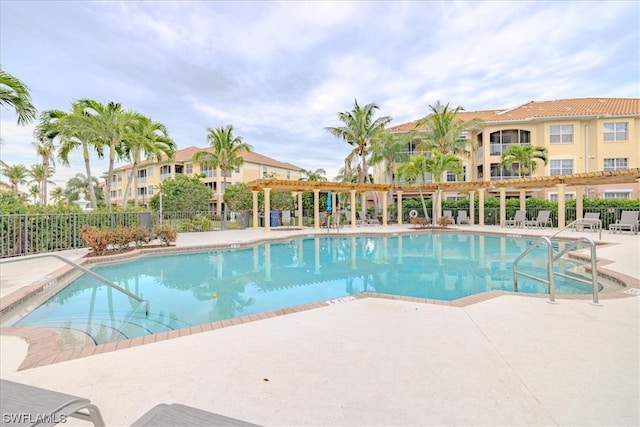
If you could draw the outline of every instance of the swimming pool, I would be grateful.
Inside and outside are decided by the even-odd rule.
[[[513,290],[512,261],[533,242],[526,238],[450,233],[426,233],[411,235],[381,236],[335,236],[302,238],[241,248],[147,256],[125,262],[95,266],[93,271],[150,302],[150,315],[145,316],[144,305],[86,275],[80,277],[17,322],[14,326],[37,326],[73,331],[99,344],[320,301],[325,301],[365,292],[444,300],[449,301],[489,290]],[[520,271],[546,278],[546,252],[539,247],[519,264]],[[591,294],[592,287],[556,276],[556,294]],[[519,279],[519,292],[547,294],[546,286],[530,279]],[[559,262],[557,268],[570,275],[580,267],[572,261]]]

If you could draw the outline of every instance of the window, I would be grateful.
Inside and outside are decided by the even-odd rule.
[[[116,190],[112,190],[110,193],[112,199],[118,198],[117,197],[117,192]]]
[[[191,174],[193,173],[193,165],[190,163],[189,163],[185,165],[186,170],[186,174],[190,175]]]
[[[266,177],[267,175],[267,167],[263,167],[262,170],[263,177]]]
[[[149,177],[153,176],[153,167],[150,167],[146,170],[148,171],[148,175]]]
[[[160,175],[162,180],[167,179],[171,177],[171,166],[169,165],[164,165],[160,167]]]
[[[567,159],[561,160],[550,160],[550,175],[556,175],[573,174],[573,160]]]
[[[154,195],[154,187],[152,186],[148,186],[147,189],[147,194],[151,196]]]
[[[122,198],[123,194],[123,190],[122,189],[118,189],[117,191],[118,193],[117,197],[120,198]]]
[[[287,171],[286,174],[286,179],[289,180],[291,179],[291,171]]]
[[[549,201],[554,202],[558,202],[558,193],[550,193],[549,196]],[[575,198],[575,193],[565,193],[565,201],[574,200]]]
[[[553,144],[565,144],[573,142],[573,125],[555,125],[550,127],[550,142]]]
[[[604,123],[604,142],[623,141],[627,141],[627,123],[626,122],[622,123]]]
[[[216,177],[216,170],[212,168],[207,165],[202,165],[201,168],[201,172],[208,178]]]
[[[628,169],[628,158],[604,158],[604,171],[624,170]]]
[[[138,183],[146,183],[147,171],[146,169],[142,169],[137,171]]]
[[[117,176],[115,173],[113,176],[112,174],[111,183],[116,183],[117,181]]]
[[[234,171],[236,173],[240,173],[240,168],[235,168]]]
[[[139,187],[137,190],[137,195],[140,196],[145,196],[147,193],[147,188],[145,187]]]
[[[631,190],[607,190],[605,191],[604,192],[604,198],[607,199],[628,199],[630,198]]]

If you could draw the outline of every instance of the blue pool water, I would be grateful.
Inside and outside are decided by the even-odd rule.
[[[319,301],[334,299],[363,292],[369,292],[445,300],[451,300],[490,290],[513,290],[512,261],[533,242],[528,239],[468,234],[430,233],[413,235],[380,237],[317,237],[262,244],[254,247],[141,257],[131,261],[94,267],[93,271],[150,302],[150,314],[145,316],[144,305],[86,275],[82,276],[16,323],[16,326],[36,326],[72,329],[88,335],[98,344]],[[546,250],[536,249],[518,265],[521,271],[546,278]],[[556,276],[556,293],[561,294],[590,294],[592,287]],[[546,286],[530,279],[519,278],[519,292],[548,293]],[[575,264],[568,262],[560,267],[569,275]]]

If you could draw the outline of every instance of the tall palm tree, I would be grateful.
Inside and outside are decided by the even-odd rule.
[[[105,104],[89,99],[82,99],[77,101],[82,107],[85,113],[91,118],[89,121],[90,125],[87,130],[90,133],[93,144],[101,144],[108,148],[109,152],[109,161],[108,176],[105,187],[105,196],[107,208],[111,206],[110,200],[111,188],[111,179],[116,159],[122,158],[124,143],[129,135],[129,128],[135,119],[133,114],[124,110],[120,103],[112,102]]]
[[[66,196],[65,191],[62,187],[56,186],[51,192],[51,197],[55,204],[66,200]]]
[[[457,175],[463,174],[463,168],[461,160],[455,155],[451,153],[444,154],[437,150],[433,150],[430,157],[422,155],[412,156],[409,162],[401,166],[399,172],[403,176],[426,182],[429,174],[431,175],[434,182],[439,184],[441,183],[444,172],[449,171],[453,172]],[[434,213],[438,202],[439,187],[433,202]],[[421,189],[420,193],[423,204],[423,209],[427,218],[426,207]],[[433,222],[435,226],[437,219],[437,215],[433,214]]]
[[[18,194],[19,191],[18,186],[27,182],[28,170],[24,165],[18,164],[16,165],[6,165],[3,170],[2,173],[10,182],[12,186],[14,194]]]
[[[207,142],[215,150],[211,151],[200,151],[196,153],[193,158],[193,162],[216,169],[220,168],[223,178],[223,185],[221,195],[226,187],[228,173],[233,170],[242,166],[243,162],[242,151],[250,152],[254,149],[250,144],[246,143],[241,137],[233,135],[233,125],[228,125],[224,127],[219,127],[214,129],[208,128]]]
[[[50,110],[43,113],[51,116],[51,120],[55,122],[55,129],[58,131],[57,136],[60,140],[60,145],[58,155],[64,165],[69,166],[69,154],[78,149],[82,150],[88,185],[88,196],[93,209],[97,209],[97,200],[95,187],[93,177],[91,173],[90,156],[90,152],[94,151],[98,154],[99,158],[103,157],[103,144],[102,140],[96,139],[92,130],[93,120],[86,111],[84,103],[78,101],[72,102],[71,112],[67,113],[57,110]]]
[[[504,166],[508,165],[511,166],[515,163],[518,163],[519,167],[519,175],[521,178],[525,175],[532,175],[536,170],[538,165],[536,160],[542,160],[545,166],[548,163],[547,148],[537,146],[514,144],[516,145],[509,145],[507,149],[503,151],[499,165]]]
[[[44,138],[39,140],[39,142],[34,142],[33,145],[37,153],[42,159],[42,168],[50,178],[53,174],[54,170],[56,149],[52,139]],[[47,206],[48,192],[47,184],[50,181],[46,179],[42,182],[42,197],[41,201],[44,206]]]
[[[32,179],[30,182],[38,185],[40,199],[40,203],[44,205],[48,196],[44,192],[45,182],[54,183],[50,179],[53,175],[53,170],[49,168],[42,164],[37,164],[32,166],[28,173]]]
[[[376,139],[386,126],[392,119],[388,116],[381,117],[374,120],[375,111],[380,109],[374,102],[361,107],[355,99],[353,109],[349,111],[338,113],[338,119],[344,125],[337,127],[325,127],[325,130],[334,136],[340,138],[356,148],[356,151],[361,161],[359,171],[358,183],[364,183],[368,174],[367,160],[369,153],[369,149],[372,141]]]
[[[406,151],[408,144],[413,138],[413,133],[402,134],[387,132],[382,132],[378,138],[374,140],[372,145],[370,162],[372,165],[382,163],[384,163],[385,178],[387,183],[393,183],[393,172],[395,164],[401,162],[405,162],[408,157]]]
[[[41,190],[39,185],[38,184],[34,184],[30,186],[28,190],[29,196],[33,198],[33,204],[37,204],[38,203],[38,199]]]
[[[326,172],[323,168],[319,168],[314,171],[312,170],[306,170],[304,169],[300,170],[302,177],[299,179],[302,181],[327,181]]]
[[[168,159],[172,158],[177,148],[175,142],[169,138],[167,129],[163,124],[153,121],[149,118],[139,113],[133,113],[133,120],[130,127],[130,133],[125,140],[123,149],[124,155],[130,159],[132,163],[132,168],[128,178],[122,203],[122,208],[126,207],[127,200],[132,180],[134,189],[137,189],[137,182],[138,178],[137,174],[138,168],[144,153],[145,159],[155,159],[160,161],[164,154]],[[138,205],[138,199],[136,194],[133,201],[136,208]]]
[[[32,121],[36,116],[36,108],[32,105],[31,96],[28,87],[19,79],[0,69],[0,105],[7,107],[12,107],[15,111],[18,117],[17,121],[19,125],[25,125]]]

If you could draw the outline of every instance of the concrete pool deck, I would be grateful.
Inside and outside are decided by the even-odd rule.
[[[158,403],[181,403],[263,425],[640,425],[640,297],[602,298],[600,307],[591,305],[588,299],[571,300],[558,297],[558,304],[548,304],[545,299],[505,295],[461,307],[374,298],[357,299],[200,333],[19,371],[28,349],[27,343],[18,337],[2,335],[0,343],[0,377],[88,398],[101,409],[108,426],[127,425]],[[640,289],[640,236],[602,233],[602,241],[611,243],[598,247],[598,258],[608,260],[605,269],[623,275]],[[53,258],[2,265],[0,280],[2,296],[38,281],[64,266]],[[243,243],[266,237],[262,229],[180,234],[176,245],[182,247]],[[550,234],[549,230],[509,229],[494,227],[463,226],[459,229],[512,234]],[[311,234],[311,229],[296,231],[273,230],[268,237],[276,238]],[[355,230],[366,233],[405,231],[408,226],[373,227]],[[564,231],[562,237],[588,236],[597,239],[597,234]],[[79,258],[87,251],[74,251],[64,255]]]

